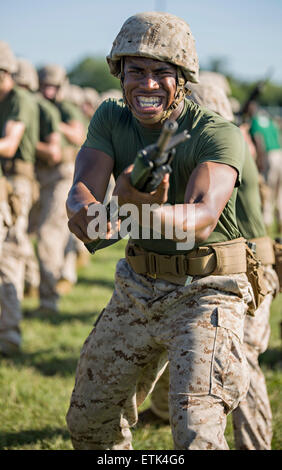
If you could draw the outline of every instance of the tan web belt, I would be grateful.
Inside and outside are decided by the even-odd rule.
[[[222,243],[217,243],[204,247],[200,247],[187,254],[171,255],[163,255],[152,252],[148,252],[129,242],[127,246],[126,255],[126,259],[134,271],[138,274],[149,275],[155,277],[163,275],[183,276],[188,275],[194,276],[214,274],[218,275],[223,274],[230,274],[243,273],[247,271],[246,258],[246,241],[243,237],[235,240]]]
[[[263,237],[257,238],[255,238],[248,241],[252,242],[256,244],[256,250],[255,255],[260,262],[264,265],[271,265],[275,263],[275,256],[274,251],[273,242],[271,238],[267,236]]]
[[[31,162],[27,162],[17,158],[13,158],[12,160],[8,160],[4,162],[2,162],[2,166],[3,172],[5,176],[23,176],[31,180],[35,179],[34,178],[34,167],[32,163]]]

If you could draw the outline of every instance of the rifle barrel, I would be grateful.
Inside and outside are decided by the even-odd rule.
[[[164,123],[162,131],[157,143],[156,147],[157,147],[159,154],[161,154],[166,151],[168,145],[172,136],[174,135],[178,128],[178,125],[176,121],[169,121],[169,120]]]

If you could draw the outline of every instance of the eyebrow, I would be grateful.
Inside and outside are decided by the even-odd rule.
[[[159,72],[165,71],[174,70],[173,66],[167,65],[161,65],[161,66],[155,69],[154,70],[154,71]],[[144,69],[145,68],[137,65],[131,64],[127,64],[127,68],[133,70],[140,71]]]

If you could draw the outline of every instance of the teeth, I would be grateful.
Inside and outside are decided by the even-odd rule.
[[[139,96],[138,99],[138,101],[141,107],[148,107],[152,106],[157,107],[161,104],[161,98],[159,97],[144,97]]]

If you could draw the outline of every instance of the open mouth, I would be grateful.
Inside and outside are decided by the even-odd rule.
[[[142,111],[153,112],[157,110],[162,106],[162,97],[158,96],[150,96],[152,97],[138,95],[136,98],[136,102],[138,106],[138,108],[142,110]]]

